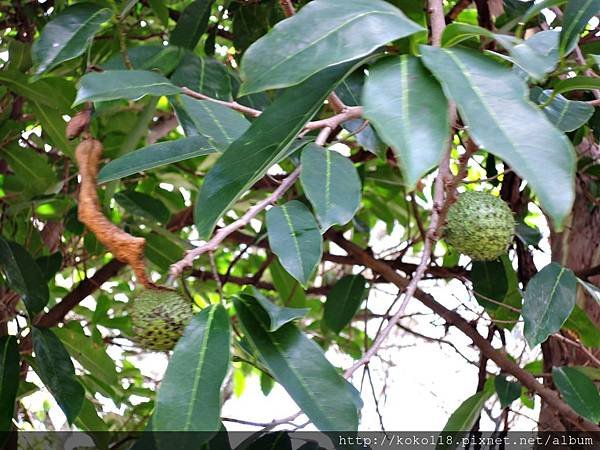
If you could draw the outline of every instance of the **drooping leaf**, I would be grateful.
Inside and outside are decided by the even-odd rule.
[[[46,77],[30,83],[27,77],[19,72],[7,71],[0,71],[0,81],[14,92],[35,102],[57,109],[64,113],[69,112],[75,95],[75,90],[71,81],[56,77]]]
[[[564,219],[570,211],[574,198],[574,154],[570,141],[547,120],[544,114],[526,99],[527,92],[526,84],[513,73],[489,58],[467,49],[440,49],[422,45],[423,61],[439,80],[448,96],[456,102],[461,117],[469,128],[470,134],[479,145],[504,160],[529,183],[540,199],[542,206],[553,220],[555,227],[561,228]],[[545,167],[541,172],[538,167]]]
[[[283,304],[295,308],[303,308],[306,304],[306,295],[304,290],[298,281],[287,272],[282,266],[280,262],[276,259],[269,265],[269,272],[280,299]]]
[[[170,78],[173,83],[178,86],[184,86],[213,98],[229,102],[232,98],[232,93],[231,78],[227,71],[226,67],[220,62],[210,57],[200,57],[188,51],[184,55],[176,69],[173,73]]]
[[[560,329],[571,313],[575,304],[576,290],[576,278],[572,271],[562,267],[556,263],[551,263],[535,275],[528,284],[525,292],[522,313],[524,321],[524,335],[530,347],[534,347],[543,342],[551,335]]]
[[[437,450],[452,449],[456,447],[461,437],[469,432],[479,417],[486,402],[493,392],[485,389],[468,398],[452,413],[438,439]],[[447,444],[451,439],[455,444],[453,445]]]
[[[267,329],[271,332],[275,331],[287,323],[304,316],[308,313],[309,309],[307,308],[297,308],[281,307],[277,305],[261,293],[256,288],[252,287],[252,295],[244,294],[240,294],[244,299],[249,301],[256,300],[267,313],[269,318],[269,321]]]
[[[351,394],[344,379],[327,360],[321,348],[305,336],[291,323],[284,325],[275,332],[269,333],[266,328],[268,321],[267,313],[257,304],[240,298],[234,298],[234,305],[245,335],[278,382],[283,386],[315,426],[320,430],[355,431],[358,425],[358,414]]]
[[[321,259],[323,246],[323,240],[318,225],[313,216],[306,206],[299,201],[293,200],[283,205],[271,208],[266,215],[266,221],[270,246],[272,250],[278,257],[283,267],[305,287]]]
[[[49,390],[66,416],[69,423],[73,423],[80,411],[84,400],[85,392],[83,387],[75,376],[74,367],[69,354],[59,339],[48,329],[33,327],[32,332],[35,361],[34,369],[42,381]]]
[[[566,55],[573,51],[579,40],[579,33],[583,30],[590,19],[600,13],[600,0],[569,0],[564,11],[562,29],[560,39],[560,49],[562,55]]]
[[[143,70],[113,70],[115,71],[95,72],[88,73],[81,78],[79,83],[79,87],[75,101],[74,106],[82,103],[86,101],[101,101],[121,99],[137,100],[147,95],[154,96],[170,95],[179,93],[180,89],[163,76],[155,72]]]
[[[596,78],[580,76],[570,78],[566,78],[558,81],[554,86],[552,96],[554,96],[568,92],[578,90],[587,90],[600,89],[600,78]]]
[[[563,367],[554,367],[552,370],[552,379],[566,403],[574,409],[577,413],[595,423],[600,422],[600,395],[596,386],[585,374],[574,368],[565,366]]]
[[[178,66],[184,55],[184,49],[177,47],[151,44],[149,45],[142,45],[134,47],[128,49],[128,53],[129,61],[133,69],[142,70],[157,71],[166,76],[170,74]],[[107,71],[120,70],[127,70],[128,68],[125,64],[122,53],[117,53],[102,64],[102,68]]]
[[[10,431],[12,427],[12,421],[15,409],[15,404],[19,387],[19,351],[16,337],[11,335],[0,336],[0,432]],[[3,445],[2,439],[2,435],[0,434],[0,445]]]
[[[551,122],[559,129],[564,132],[573,131],[584,125],[591,117],[594,113],[594,107],[586,102],[568,100],[561,95],[553,96],[552,90],[547,90],[543,91],[539,90],[535,99],[536,103],[544,104],[543,111]],[[537,92],[532,92],[533,97]],[[546,104],[549,100],[551,102]]]
[[[211,305],[193,317],[175,348],[157,395],[156,405],[152,423],[153,431],[205,432],[201,434],[193,434],[186,436],[183,432],[177,435],[179,447],[186,448],[193,443],[196,447],[209,440],[213,434],[221,429],[220,413],[221,403],[220,389],[229,366],[230,354],[230,326],[228,314],[222,305]],[[157,435],[159,448],[172,448],[171,440],[167,433]]]
[[[84,397],[84,400],[78,416],[75,420],[75,425],[86,432],[93,440],[99,450],[107,450],[109,447],[110,439],[108,425],[99,416],[93,403],[89,399]]]
[[[193,50],[196,46],[202,35],[206,30],[212,6],[214,0],[195,0],[181,12],[176,26],[172,32],[170,38],[170,44],[176,46],[187,48]]]
[[[304,7],[294,16],[275,25],[272,31],[257,41],[245,52],[240,69],[243,82],[239,95],[295,85],[329,67],[366,56],[383,44],[423,30],[420,26],[409,20],[400,10],[381,0],[315,0]],[[302,39],[290,39],[290,36],[302,36]]]
[[[80,363],[82,367],[92,374],[96,378],[110,385],[117,385],[118,379],[115,364],[112,358],[107,354],[104,346],[100,345],[93,340],[86,336],[80,324],[75,321],[61,328],[57,328],[53,329],[54,334],[60,339],[71,356]]]
[[[41,271],[34,260],[24,247],[14,242],[7,241],[0,237],[0,267],[7,278],[8,284],[12,289],[22,295],[29,315],[32,319],[45,307],[49,300],[49,290],[45,279]]]
[[[590,318],[584,310],[576,304],[568,318],[562,327],[576,334],[583,345],[593,348],[600,348],[600,331],[594,322]]]
[[[370,69],[363,93],[363,102],[365,110],[365,117],[370,120],[383,140],[392,147],[400,162],[400,167],[403,173],[407,187],[412,190],[420,177],[437,165],[448,140],[450,129],[447,101],[438,83],[416,58],[404,55],[385,59]]]
[[[35,261],[41,272],[43,277],[47,282],[54,278],[55,274],[59,271],[62,266],[63,260],[62,254],[58,251],[52,254],[41,256],[35,259]]]
[[[126,190],[115,194],[114,198],[117,203],[133,216],[155,221],[163,224],[167,223],[170,217],[170,213],[167,207],[162,202],[162,201],[150,195],[140,192]]]
[[[208,101],[194,99],[183,95],[178,101],[185,111],[199,133],[207,138],[214,147],[221,151],[225,151],[231,143],[235,141],[246,132],[250,125],[247,119],[241,114],[225,106]]]
[[[336,282],[327,297],[324,307],[324,318],[325,322],[330,329],[338,334],[351,320],[356,313],[362,302],[366,296],[366,279],[361,275],[347,275]]]
[[[284,155],[298,133],[321,106],[328,94],[353,67],[354,63],[350,63],[331,68],[312,77],[301,84],[284,92],[253,122],[248,130],[236,141],[231,145],[206,176],[195,205],[195,222],[201,238],[209,238],[217,221],[254,182],[265,174],[269,167],[279,161]]]
[[[40,74],[54,68],[63,62],[74,58],[84,53],[103,23],[110,19],[112,14],[111,10],[93,3],[83,2],[72,5],[64,10],[46,25],[42,31],[38,40],[34,42],[32,49],[32,58],[37,67],[35,73]]]
[[[519,383],[508,381],[503,375],[499,375],[495,377],[494,383],[497,395],[500,402],[501,408],[505,408],[511,405],[513,401],[517,400],[521,394],[521,386]]]
[[[213,153],[217,151],[208,141],[204,136],[193,136],[170,141],[162,142],[148,146],[127,154],[108,163],[100,170],[98,177],[98,183],[103,183],[119,179],[137,173],[188,159]]]
[[[357,171],[350,160],[334,150],[329,150],[315,144],[308,144],[302,152],[301,161],[302,166],[301,183],[307,197],[313,206],[320,224],[323,233],[333,225],[344,225],[350,221],[360,206],[362,186]]]
[[[488,310],[495,310],[499,308],[499,303],[502,303],[508,291],[508,282],[503,263],[501,260],[495,260],[493,261],[474,261],[472,266],[471,275],[471,279],[473,283],[473,291],[478,302]]]
[[[503,265],[503,270],[506,276],[507,282],[507,290],[501,305],[495,310],[488,310],[488,314],[495,320],[499,328],[503,328],[511,331],[517,323],[520,317],[520,313],[522,305],[522,293],[519,287],[519,280],[510,260],[506,254],[501,257]]]

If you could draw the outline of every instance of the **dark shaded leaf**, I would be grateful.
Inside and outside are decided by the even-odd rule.
[[[574,409],[577,413],[595,423],[600,422],[600,395],[596,386],[585,374],[574,368],[568,367],[554,367],[552,370],[552,379],[566,403]]]
[[[12,427],[12,421],[15,409],[15,404],[19,387],[19,351],[16,337],[11,335],[0,336],[0,432],[10,431]],[[0,445],[3,445],[1,433],[0,435]]]
[[[508,282],[503,263],[501,260],[495,260],[493,261],[474,261],[472,265],[471,275],[471,279],[473,283],[473,288],[476,299],[484,308],[495,311],[504,300],[508,290]]]
[[[563,22],[560,39],[560,49],[562,55],[566,55],[573,51],[579,40],[579,34],[585,27],[589,20],[600,12],[600,0],[568,0],[562,19]]]
[[[170,44],[176,46],[187,48],[193,50],[196,46],[202,35],[206,30],[212,6],[214,0],[195,0],[181,12],[176,26],[172,32],[170,38]]]
[[[175,85],[184,86],[208,96],[214,98],[221,100],[228,101],[232,100],[232,92],[231,77],[222,63],[210,57],[200,57],[191,52],[187,51],[184,55],[176,69],[171,76],[171,80]]]
[[[509,381],[503,375],[499,375],[495,377],[494,383],[497,394],[500,402],[501,408],[506,408],[511,405],[513,401],[517,400],[521,394],[521,384]]]
[[[133,216],[137,216],[149,220],[153,220],[163,224],[167,223],[170,217],[170,213],[168,209],[159,199],[144,193],[129,190],[116,193],[114,197],[115,201],[129,213]]]
[[[234,298],[234,305],[245,335],[276,379],[288,392],[302,410],[319,430],[356,431],[358,424],[358,413],[346,381],[327,360],[321,348],[305,336],[290,322],[271,334],[265,328],[268,323],[268,316],[259,305],[240,298]]]
[[[366,280],[362,275],[347,275],[339,280],[330,291],[327,297],[324,307],[324,320],[328,327],[334,332],[339,333],[351,320],[356,313],[362,302],[365,299],[367,291]]]
[[[67,351],[59,339],[55,336],[51,330],[33,327],[32,331],[33,341],[33,347],[35,354],[35,364],[33,368],[51,393],[63,411],[69,423],[73,423],[82,407],[85,395],[84,389],[75,376],[74,366]]]

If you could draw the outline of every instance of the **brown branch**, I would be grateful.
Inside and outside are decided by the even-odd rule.
[[[448,325],[454,326],[470,338],[474,345],[478,347],[484,355],[495,363],[501,370],[514,376],[523,386],[539,395],[545,402],[562,415],[579,426],[582,430],[592,432],[600,432],[600,427],[579,415],[559,397],[557,393],[539,383],[533,375],[526,371],[500,351],[496,349],[468,322],[462,316],[439,303],[429,294],[417,288],[414,295],[421,303],[445,320]],[[407,288],[409,281],[397,273],[387,264],[374,258],[355,244],[342,238],[335,242],[349,253],[359,258],[364,265],[379,274],[402,290]]]
[[[457,19],[458,16],[470,5],[472,0],[459,0],[451,9],[447,15],[446,14],[445,19],[446,23],[450,23]]]

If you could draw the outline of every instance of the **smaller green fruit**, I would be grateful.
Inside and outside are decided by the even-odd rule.
[[[475,260],[493,260],[504,254],[512,241],[515,227],[513,215],[507,204],[499,198],[491,194],[483,192],[468,191],[459,195],[457,202],[449,209],[445,234],[445,240],[461,253],[466,255]]]
[[[142,347],[149,350],[162,351],[171,350],[182,335],[185,328],[192,316],[192,304],[173,291],[156,289],[147,289],[134,299],[131,314],[134,335],[132,339]]]

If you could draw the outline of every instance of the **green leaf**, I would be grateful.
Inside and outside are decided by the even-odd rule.
[[[185,50],[178,47],[150,44],[128,48],[128,54],[129,60],[133,69],[155,71],[157,71],[164,75],[168,75],[178,66],[184,55]],[[102,68],[107,71],[122,70],[128,70],[121,53],[117,53],[102,64]]]
[[[576,304],[568,318],[562,327],[576,334],[583,345],[594,348],[600,348],[600,331],[584,310]]]
[[[62,254],[58,251],[50,255],[44,255],[34,259],[41,272],[44,279],[48,282],[53,279],[57,272],[61,269],[63,261]]]
[[[147,236],[146,237],[145,255],[150,261],[164,271],[168,270],[169,266],[183,257],[183,250],[180,246],[176,245],[166,237],[154,233]]]
[[[497,310],[499,306],[504,300],[508,290],[508,281],[503,262],[500,259],[492,261],[474,261],[472,265],[472,269],[470,274],[476,299],[482,306],[489,310]]]
[[[72,322],[67,326],[53,329],[54,334],[60,339],[71,356],[80,363],[82,367],[92,374],[96,378],[110,385],[114,385],[118,384],[118,379],[114,360],[106,353],[106,347],[98,344],[86,335],[78,322]]]
[[[323,233],[335,224],[344,225],[350,221],[360,206],[362,185],[356,169],[350,160],[334,150],[329,150],[312,143],[306,146],[302,152],[301,158],[302,170],[300,179],[306,195],[314,208]]]
[[[199,133],[207,138],[214,147],[221,151],[225,151],[231,143],[235,141],[246,132],[250,125],[249,121],[241,114],[225,106],[213,102],[193,99],[187,96],[181,96],[178,100],[179,105],[181,105]]]
[[[2,149],[2,155],[8,162],[15,176],[23,185],[23,194],[30,196],[34,196],[47,193],[58,181],[52,167],[44,156],[28,148],[24,149],[17,145]]]
[[[33,111],[37,120],[39,120],[42,127],[43,132],[48,136],[50,143],[68,157],[73,158],[74,156],[74,144],[67,139],[66,134],[66,123],[63,119],[60,111],[56,109],[41,105],[35,102],[29,104]]]
[[[600,368],[596,367],[586,366],[574,366],[575,370],[576,369],[588,377],[595,382],[600,380]]]
[[[568,367],[554,367],[552,370],[552,379],[566,403],[574,409],[577,413],[595,423],[600,422],[600,395],[596,386],[585,374],[574,368]]]
[[[553,95],[553,90],[539,90],[537,96],[534,100],[538,103],[545,105],[543,111],[551,122],[559,129],[564,132],[573,131],[585,125],[594,113],[594,107],[587,102],[573,101],[567,99],[561,95]],[[536,92],[532,92],[532,95],[535,96]]]
[[[75,420],[75,425],[81,429],[88,432],[87,434],[91,437],[99,450],[105,450],[109,448],[110,438],[108,426],[99,416],[93,403],[88,398],[84,398],[83,404],[78,416]]]
[[[260,382],[261,392],[262,392],[264,396],[268,396],[272,390],[275,382],[273,378],[269,375],[264,372],[261,372],[260,377]]]
[[[306,5],[294,16],[277,24],[270,32],[248,48],[243,57],[240,72],[243,83],[240,90],[240,95],[295,85],[329,67],[366,56],[382,45],[422,30],[422,27],[409,20],[400,10],[381,0],[315,0]]]
[[[297,308],[281,307],[272,302],[272,301],[262,294],[256,288],[252,287],[252,295],[244,293],[239,295],[246,300],[250,301],[254,300],[258,302],[268,315],[269,319],[269,323],[267,329],[270,332],[276,331],[282,326],[296,319],[303,317],[309,312],[309,308]]]
[[[131,215],[149,220],[153,220],[163,224],[167,223],[170,217],[170,212],[166,206],[158,199],[150,195],[143,193],[129,190],[115,193],[114,200]]]
[[[233,43],[235,48],[240,54],[245,52],[247,48],[270,30],[275,23],[285,18],[284,14],[280,6],[278,0],[267,0],[260,2],[245,2],[240,4],[233,15],[232,25],[234,30]]]
[[[206,432],[199,435],[192,434],[188,437],[193,440],[193,446],[197,447],[211,438],[212,434],[220,430],[221,386],[228,370],[230,359],[230,343],[231,335],[229,317],[222,305],[211,305],[193,317],[190,323],[186,328],[182,337],[176,345],[157,395],[155,411],[152,420],[153,431],[163,431]],[[169,447],[168,438],[158,437],[159,447]],[[188,448],[180,444],[178,448]],[[180,439],[185,440],[183,433]]]
[[[556,263],[551,263],[535,275],[528,284],[525,292],[522,313],[524,321],[524,335],[531,348],[543,342],[552,334],[560,330],[560,329],[571,313],[575,305],[576,289],[576,278],[572,271],[562,267]]]
[[[522,17],[522,22],[525,23],[527,22],[537,15],[543,10],[555,6],[559,6],[568,0],[544,0],[531,6]]]
[[[504,268],[503,270],[506,276],[507,282],[507,292],[502,302],[496,310],[488,310],[488,314],[497,322],[497,326],[508,330],[512,330],[520,318],[520,313],[522,306],[522,293],[519,287],[519,283],[517,275],[510,260],[506,254],[501,257]]]
[[[567,55],[575,49],[579,40],[579,35],[591,18],[597,15],[600,11],[600,0],[568,0],[562,20],[562,27],[560,39],[560,49],[562,55]]]
[[[15,291],[22,295],[30,318],[33,319],[36,315],[42,311],[49,301],[49,293],[46,281],[41,271],[34,260],[24,247],[14,242],[7,241],[0,237],[0,267],[6,276],[9,286]]]
[[[259,304],[239,298],[233,299],[238,318],[246,336],[277,381],[282,385],[315,426],[320,430],[356,431],[358,424],[358,413],[345,380],[327,360],[321,348],[303,334],[291,323],[286,324],[273,333],[269,333],[266,328],[268,321],[267,315]]]
[[[19,351],[16,337],[11,335],[0,336],[0,432],[10,431],[12,427],[12,421],[15,409],[15,404],[19,387]],[[3,444],[0,434],[0,445],[4,445]]]
[[[176,26],[171,34],[169,42],[172,45],[186,48],[193,50],[196,46],[202,35],[206,30],[212,6],[214,0],[195,0],[181,12]]]
[[[600,89],[600,78],[596,78],[580,76],[575,76],[577,77],[563,79],[558,81],[554,86],[553,92],[553,96],[564,93],[577,90],[587,90]]]
[[[305,287],[322,259],[323,241],[318,225],[313,216],[306,206],[298,201],[294,200],[283,205],[271,208],[266,215],[266,222],[270,247],[277,256],[283,267]]]
[[[33,347],[35,354],[35,362],[34,369],[42,381],[49,390],[66,416],[69,423],[73,423],[80,411],[84,400],[85,392],[83,387],[76,378],[73,364],[67,351],[59,339],[48,329],[32,327]]]
[[[101,101],[121,99],[137,100],[147,95],[154,96],[172,95],[180,92],[180,89],[172,84],[168,79],[158,73],[144,70],[113,70],[115,71],[95,72],[89,72],[80,79],[80,86],[73,106],[80,104],[86,101]]]
[[[201,239],[206,239],[210,237],[217,221],[252,184],[263,176],[271,166],[283,158],[297,134],[318,110],[327,96],[353,67],[355,63],[348,63],[317,74],[298,86],[285,91],[253,122],[248,130],[236,141],[231,145],[206,176],[197,198],[195,206],[195,222]]]
[[[341,278],[333,287],[327,296],[324,308],[324,321],[331,330],[338,334],[347,325],[348,325],[360,306],[367,293],[366,279],[361,275],[348,275]]]
[[[456,447],[460,438],[469,432],[479,417],[486,402],[493,392],[484,390],[473,395],[464,401],[452,414],[448,420],[442,432],[438,438],[438,444],[435,450],[452,449]],[[447,443],[451,436],[454,446]]]
[[[495,377],[494,382],[495,387],[500,403],[502,409],[506,408],[511,405],[513,401],[517,400],[521,394],[521,386],[519,383],[508,381],[503,375],[499,375]]]
[[[100,29],[102,24],[111,18],[112,14],[110,9],[91,3],[84,2],[73,5],[65,9],[46,25],[42,31],[38,40],[34,42],[32,49],[32,58],[37,67],[36,73],[40,74],[52,69],[63,62],[74,58],[84,53],[87,48],[91,43],[94,36]]]
[[[292,277],[282,266],[279,260],[275,259],[269,266],[269,271],[275,287],[279,295],[280,300],[284,305],[299,308],[306,306],[306,295],[304,290],[295,278]]]
[[[148,0],[148,3],[164,27],[169,27],[169,13],[167,4],[161,0]]]
[[[178,66],[171,76],[171,81],[178,86],[184,86],[213,98],[225,101],[232,101],[232,93],[231,78],[226,68],[221,62],[209,57],[200,57],[191,52],[186,51]]]
[[[16,72],[0,71],[0,81],[8,87],[12,91],[35,102],[58,109],[62,112],[66,112],[70,111],[75,93],[75,91],[70,81],[55,77],[47,77],[30,83],[27,78],[23,74]]]
[[[438,83],[415,57],[404,56],[387,58],[371,68],[364,88],[363,97],[366,118],[370,120],[383,140],[392,147],[400,162],[400,166],[409,189],[414,189],[417,181],[427,172],[438,164],[449,137],[450,129],[447,101]]]
[[[172,163],[183,161],[192,158],[218,152],[204,136],[194,136],[158,143],[142,148],[111,161],[100,169],[98,177],[99,184],[123,178],[130,175]]]
[[[588,282],[584,281],[579,278],[576,278],[578,282],[595,301],[600,304],[600,288],[599,288],[592,284]]]
[[[529,183],[541,201],[542,206],[554,221],[554,226],[560,228],[565,217],[569,214],[574,198],[574,182],[575,160],[572,145],[566,137],[550,124],[543,113],[526,99],[527,87],[519,77],[498,63],[474,51],[463,49],[440,49],[422,45],[423,61],[441,83],[447,96],[455,101],[461,116],[477,144],[504,160]]]

